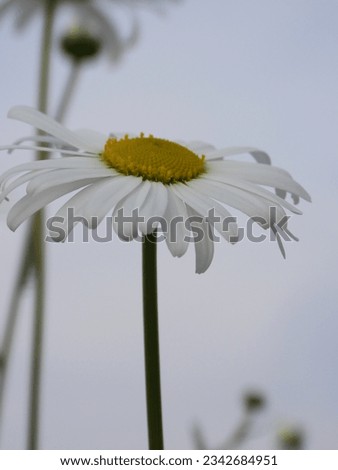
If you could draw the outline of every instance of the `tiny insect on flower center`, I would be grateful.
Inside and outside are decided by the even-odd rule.
[[[142,133],[140,137],[130,138],[127,136],[120,140],[112,138],[106,142],[104,150],[101,155],[102,160],[110,167],[123,174],[141,177],[146,180],[161,182],[165,184],[172,184],[178,182],[184,182],[196,178],[205,172],[205,156],[200,157],[185,147],[176,143],[163,139],[156,138],[152,136],[146,137]]]

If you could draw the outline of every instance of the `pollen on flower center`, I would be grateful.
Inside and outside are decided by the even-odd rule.
[[[194,153],[185,147],[173,142],[151,136],[145,138],[142,133],[138,138],[129,138],[126,136],[120,140],[112,138],[107,141],[101,157],[108,166],[123,174],[128,175],[139,176],[146,180],[157,181],[167,184],[188,181],[197,177],[205,172],[204,156],[200,158]]]

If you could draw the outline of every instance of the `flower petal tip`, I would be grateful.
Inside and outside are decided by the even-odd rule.
[[[29,109],[33,109],[28,106],[21,105],[17,105],[10,108],[7,114],[7,117],[13,119],[17,119],[17,117],[21,115],[23,111],[27,111]]]

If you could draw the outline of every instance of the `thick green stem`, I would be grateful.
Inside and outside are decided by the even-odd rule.
[[[34,253],[35,283],[35,310],[33,332],[31,375],[29,417],[28,442],[28,449],[34,450],[38,448],[40,403],[41,379],[42,349],[43,341],[44,306],[45,294],[45,271],[43,229],[43,211],[41,211],[34,216],[33,223],[33,244],[32,249]],[[50,56],[52,39],[53,21],[56,4],[56,0],[46,0],[45,5],[43,30],[41,48],[38,103],[39,110],[47,113],[50,67]],[[46,154],[40,151],[37,155],[37,159],[42,160],[46,158]]]
[[[31,374],[30,394],[28,439],[27,448],[31,450],[38,449],[40,406],[41,376],[42,353],[43,337],[44,311],[45,289],[45,268],[44,255],[43,232],[43,213],[41,211],[34,216],[33,225],[33,244],[32,249],[34,253],[35,281],[35,302],[32,345]]]
[[[157,251],[156,234],[152,234],[145,237],[143,241],[143,297],[144,319],[144,337],[145,359],[146,392],[147,408],[149,450],[163,450],[163,443],[162,410],[161,403],[160,368],[159,338],[158,325],[157,290],[157,272],[156,255]]]

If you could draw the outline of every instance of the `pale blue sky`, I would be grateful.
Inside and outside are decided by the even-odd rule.
[[[252,145],[268,151],[275,165],[287,169],[313,196],[313,204],[301,203],[304,216],[291,218],[290,226],[301,242],[286,244],[287,260],[282,259],[275,243],[252,244],[246,240],[233,247],[223,242],[216,246],[215,260],[205,275],[194,274],[194,253],[192,247],[183,259],[173,259],[164,244],[159,250],[159,295],[165,438],[167,448],[191,448],[191,426],[200,423],[211,446],[219,444],[229,435],[240,417],[240,395],[249,388],[261,390],[267,395],[269,405],[255,437],[248,442],[248,447],[267,448],[274,446],[274,433],[280,425],[305,427],[308,448],[337,448],[338,410],[337,354],[337,279],[338,63],[338,3],[334,0],[209,0],[186,0],[167,9],[166,17],[143,13],[141,17],[142,34],[138,44],[117,67],[102,59],[83,72],[66,123],[72,128],[86,127],[105,132],[116,131],[144,132],[175,139],[204,140],[217,146]],[[136,243],[84,244],[78,243],[48,245],[48,315],[46,325],[42,422],[44,448],[147,448],[143,364],[140,245]],[[14,104],[35,104],[40,21],[36,20],[19,36],[14,29],[10,15],[0,23],[1,87],[0,146],[32,132],[29,127],[6,119],[7,110]],[[30,325],[29,293],[20,320],[7,395],[6,420],[1,444],[7,448],[23,448]],[[25,228],[21,228],[14,234],[5,226],[6,206],[0,208],[2,255],[0,278],[5,294],[1,299],[1,312],[5,311]],[[65,61],[58,56],[53,64],[51,112],[55,109],[67,71]],[[0,157],[2,170],[30,157],[17,153]],[[58,29],[68,21],[65,11],[58,20]]]

